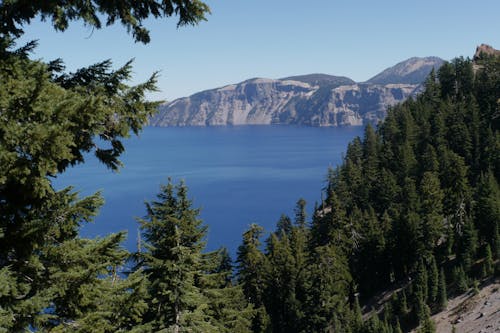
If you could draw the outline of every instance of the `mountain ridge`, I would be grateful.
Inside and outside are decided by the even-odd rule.
[[[365,82],[357,82],[347,77],[318,73],[290,76],[279,79],[253,78],[241,82],[203,91],[160,105],[158,113],[150,119],[150,125],[157,126],[215,126],[238,125],[268,125],[272,124],[316,126],[355,126],[367,123],[376,123],[384,118],[387,108],[417,94],[422,88],[422,83],[433,67],[437,69],[444,61],[436,57],[427,57],[421,58],[413,57],[388,68]]]

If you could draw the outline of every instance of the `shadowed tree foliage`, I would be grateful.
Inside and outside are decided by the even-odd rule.
[[[264,294],[257,292],[250,293],[248,297],[262,297],[273,331],[306,332],[400,332],[404,331],[435,332],[435,326],[430,317],[430,312],[446,308],[447,292],[466,292],[473,278],[489,278],[493,274],[492,265],[498,257],[498,210],[500,197],[498,182],[500,136],[498,124],[500,105],[500,64],[497,58],[485,56],[474,63],[469,59],[457,58],[431,74],[421,95],[389,110],[386,120],[377,129],[367,126],[363,139],[357,137],[349,144],[342,164],[329,172],[325,198],[315,210],[310,225],[299,223],[292,227],[289,219],[282,217],[276,232],[269,237],[266,251],[262,252],[258,245],[253,247],[253,258],[259,258],[261,265],[253,266],[257,276],[265,276],[263,284],[255,284],[254,290],[265,290]],[[372,304],[372,298],[389,289],[394,291],[393,297],[379,311],[362,324],[358,302]],[[300,279],[294,272],[305,272]],[[451,277],[447,286],[445,274]],[[304,220],[297,214],[299,222]]]
[[[66,332],[103,332],[130,331],[140,320],[145,309],[143,279],[140,273],[134,273],[124,280],[121,272],[128,254],[119,246],[125,236],[121,233],[94,240],[80,238],[78,234],[80,227],[94,218],[103,202],[99,193],[81,199],[72,188],[55,190],[52,180],[70,167],[84,162],[87,154],[92,153],[109,169],[118,170],[121,164],[119,158],[124,150],[122,139],[139,132],[148,119],[156,110],[157,103],[145,101],[145,93],[155,90],[156,74],[144,83],[130,87],[131,62],[115,70],[109,60],[65,74],[62,60],[47,63],[29,59],[29,53],[37,46],[34,41],[16,49],[15,40],[23,33],[22,29],[36,17],[51,21],[56,30],[65,30],[71,20],[80,20],[95,28],[101,28],[103,19],[108,24],[118,21],[125,25],[137,41],[149,42],[149,34],[141,23],[148,17],[179,16],[179,25],[196,24],[208,13],[208,7],[199,1],[149,1],[127,2],[89,1],[1,1],[0,6],[0,274],[0,330],[15,332],[30,330]]]
[[[241,289],[231,288],[230,273],[231,267],[227,257],[223,252],[202,254],[207,228],[198,217],[200,210],[192,208],[191,202],[187,197],[187,187],[182,183],[176,186],[170,182],[161,188],[156,201],[146,203],[147,217],[139,220],[146,249],[137,255],[148,282],[147,287],[149,296],[147,299],[148,309],[144,315],[143,325],[147,330],[158,331],[164,330],[177,332],[247,332],[250,321],[243,313],[248,311]],[[234,311],[241,311],[236,317]]]
[[[137,42],[148,43],[150,40],[150,33],[142,23],[149,18],[158,18],[174,16],[178,17],[178,26],[189,25],[195,25],[204,20],[206,15],[210,13],[209,7],[200,0],[142,0],[130,2],[126,1],[116,1],[96,0],[86,1],[72,0],[68,1],[54,0],[47,1],[3,1],[0,5],[0,36],[9,37],[18,37],[23,34],[22,26],[28,24],[39,15],[43,21],[50,20],[55,30],[65,31],[71,21],[81,20],[86,25],[96,29],[111,25],[117,22],[121,23]]]

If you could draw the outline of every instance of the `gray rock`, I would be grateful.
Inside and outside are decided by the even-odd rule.
[[[430,58],[412,58],[386,70],[365,83],[357,83],[348,78],[321,74],[314,74],[289,77],[275,80],[271,79],[257,78],[215,89],[205,91],[161,105],[158,114],[150,119],[150,124],[154,126],[207,126],[230,125],[258,125],[281,124],[317,126],[337,126],[360,125],[367,123],[376,123],[385,117],[387,108],[417,94],[422,88],[421,84],[432,68],[440,66],[443,60],[431,56]]]

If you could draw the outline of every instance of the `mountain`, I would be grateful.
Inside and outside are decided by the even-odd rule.
[[[352,85],[357,83],[350,78],[317,73],[315,74],[301,75],[297,76],[293,76],[281,79],[282,80],[286,80],[297,81],[307,83],[314,86],[329,86],[333,88],[344,85]]]
[[[371,84],[380,84],[382,85],[399,83],[402,84],[418,84],[422,83],[433,68],[440,67],[444,61],[437,57],[430,57],[420,58],[414,57],[399,63],[394,66],[387,69],[365,82]]]
[[[443,63],[442,59],[435,57],[411,58],[385,70],[366,82],[357,83],[350,78],[323,74],[314,74],[295,76],[278,79],[254,78],[239,83],[204,91],[160,105],[159,112],[149,121],[152,126],[205,126],[228,125],[257,125],[282,124],[316,126],[337,126],[360,125],[367,123],[376,123],[384,118],[388,107],[396,104],[421,91],[423,82],[432,68],[437,68]]]

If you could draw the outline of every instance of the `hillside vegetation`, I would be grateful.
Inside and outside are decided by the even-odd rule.
[[[268,237],[262,251],[259,239],[263,229],[254,225],[244,235],[238,254],[238,280],[248,298],[262,315],[254,318],[254,332],[295,332],[402,332],[417,328],[419,332],[435,332],[435,325],[430,316],[446,308],[448,297],[478,288],[480,282],[498,273],[500,208],[500,193],[498,183],[500,175],[500,58],[480,53],[473,61],[459,57],[429,75],[421,95],[389,110],[387,118],[377,129],[367,125],[363,138],[357,138],[350,143],[342,165],[330,171],[326,190],[326,199],[316,208],[310,225],[305,222],[303,201],[298,202],[295,223],[285,216],[281,217],[274,232]],[[374,297],[388,290],[377,312],[370,311]],[[360,304],[365,305],[366,314],[363,318]]]
[[[115,170],[120,167],[119,155],[125,150],[121,139],[139,131],[158,105],[145,101],[144,94],[155,89],[155,76],[137,87],[125,85],[131,71],[130,62],[113,71],[109,60],[66,74],[60,61],[45,63],[28,59],[34,44],[15,50],[11,39],[0,39],[0,80],[0,236],[0,332],[228,332],[320,332],[375,333],[411,331],[435,332],[431,314],[445,308],[449,297],[466,291],[479,292],[480,283],[498,275],[500,206],[500,59],[493,54],[480,53],[473,60],[457,58],[429,75],[423,94],[391,109],[385,121],[377,129],[367,125],[363,138],[357,138],[349,144],[343,164],[329,171],[323,201],[316,206],[311,220],[307,220],[305,200],[298,200],[295,217],[281,216],[274,231],[262,242],[263,228],[253,224],[243,235],[234,270],[228,250],[205,251],[207,228],[199,218],[199,210],[192,207],[185,184],[166,183],[155,200],[146,203],[146,216],[139,220],[140,236],[137,253],[130,253],[119,246],[126,235],[120,232],[91,240],[78,234],[82,224],[92,221],[103,201],[99,193],[81,199],[72,187],[56,191],[52,179],[72,166],[83,162],[90,151],[106,166]],[[375,295],[388,295],[380,307],[369,308]]]

